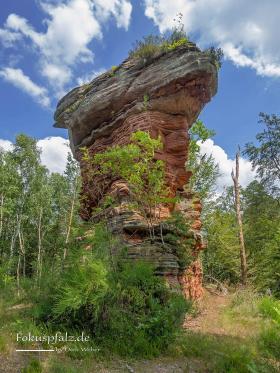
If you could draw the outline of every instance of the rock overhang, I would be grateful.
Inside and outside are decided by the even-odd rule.
[[[217,92],[217,63],[210,52],[201,52],[192,42],[171,51],[159,53],[146,61],[129,57],[119,66],[101,75],[88,84],[75,88],[59,101],[55,115],[55,126],[68,129],[72,151],[80,163],[82,180],[80,217],[84,220],[95,222],[104,220],[112,233],[117,235],[128,249],[127,255],[129,260],[143,260],[154,264],[157,274],[164,276],[172,287],[180,286],[184,295],[196,299],[202,295],[202,272],[198,254],[205,246],[202,239],[200,214],[202,206],[199,200],[186,186],[192,174],[186,167],[189,149],[189,129],[198,116],[204,106]],[[165,180],[172,198],[176,196],[176,202],[169,204],[160,204],[153,212],[154,219],[153,224],[154,238],[152,243],[149,232],[150,226],[139,211],[131,211],[130,203],[131,193],[127,182],[110,174],[101,176],[93,172],[94,166],[83,159],[80,147],[86,147],[91,157],[103,152],[115,146],[126,146],[131,140],[131,134],[136,131],[148,131],[153,139],[160,137],[163,147],[155,153],[155,159],[164,160]],[[173,212],[179,212],[189,226],[188,234],[181,233],[180,242],[189,246],[189,260],[183,266],[181,256],[176,245],[170,241],[164,223],[172,216]],[[108,195],[112,199],[113,205],[96,213]]]
[[[201,52],[194,44],[190,43],[167,53],[162,53],[145,62],[130,58],[126,59],[120,66],[101,75],[88,84],[75,88],[59,101],[55,115],[55,127],[68,128],[72,152],[76,154],[79,147],[91,145],[96,138],[104,136],[116,128],[130,115],[139,113],[146,109],[176,115],[182,115],[186,117],[190,125],[194,122],[205,104],[217,93],[217,69],[212,57],[209,53]]]

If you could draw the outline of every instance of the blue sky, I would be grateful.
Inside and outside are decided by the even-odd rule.
[[[277,35],[280,10],[279,0],[247,0],[244,6],[244,1],[238,0],[219,1],[215,0],[145,0],[139,1],[123,0],[10,0],[1,3],[0,24],[0,144],[9,144],[3,140],[14,141],[16,135],[22,132],[40,139],[47,163],[59,163],[58,170],[63,166],[66,152],[62,138],[67,138],[67,131],[52,128],[53,114],[59,97],[78,84],[91,79],[97,74],[118,64],[126,57],[134,41],[149,33],[156,33],[168,31],[174,24],[173,20],[177,13],[181,11],[187,34],[204,49],[210,45],[222,47],[225,53],[225,60],[220,72],[218,94],[206,107],[200,116],[208,127],[216,131],[214,143],[210,141],[204,145],[205,152],[213,152],[225,173],[229,173],[237,146],[253,140],[261,127],[258,123],[258,112],[262,112],[280,114],[279,102],[280,90],[280,39]],[[248,180],[249,164],[244,160],[244,182]]]

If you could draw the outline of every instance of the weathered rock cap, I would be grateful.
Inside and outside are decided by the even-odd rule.
[[[119,66],[99,76],[88,84],[75,88],[59,101],[54,117],[55,121],[54,126],[60,128],[68,128],[71,146],[74,153],[79,147],[91,145],[96,138],[111,133],[113,129],[119,126],[127,116],[146,110],[158,111],[170,114],[186,116],[190,125],[192,124],[204,106],[217,91],[217,68],[211,55],[205,52],[201,52],[192,42],[168,52],[163,52],[146,61],[133,58],[128,58]]]

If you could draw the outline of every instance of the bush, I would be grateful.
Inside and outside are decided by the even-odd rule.
[[[0,288],[4,291],[1,291],[1,297],[6,300],[8,300],[13,294],[16,287],[16,281],[14,277],[15,276],[10,275],[8,269],[8,265],[1,265],[0,263]]]
[[[186,269],[191,263],[194,260],[193,255],[193,249],[195,245],[195,240],[193,236],[192,232],[190,228],[190,222],[186,221],[186,219],[181,212],[174,212],[170,218],[165,222],[165,226],[168,227],[169,232],[164,237],[164,241],[171,244],[174,249],[174,254],[178,257],[179,261],[179,265],[181,269]]]
[[[260,349],[267,357],[271,358],[275,358],[276,360],[280,360],[280,329],[272,326],[263,329],[259,336],[258,343]]]
[[[68,272],[58,290],[57,296],[55,300],[55,304],[53,311],[55,318],[62,318],[66,321],[71,320],[72,324],[75,319],[77,324],[83,325],[84,321],[88,321],[100,312],[99,308],[108,289],[107,276],[107,269],[101,261],[94,261],[88,256],[84,256],[84,263],[80,263],[73,271]]]
[[[261,315],[272,320],[280,327],[280,301],[277,300],[271,297],[263,297],[260,301],[258,305],[259,313],[260,311]]]
[[[262,330],[259,337],[258,343],[261,350],[270,358],[274,358],[280,361],[280,302],[272,297],[263,297],[260,301],[258,305],[259,311],[261,315],[268,319],[272,321],[272,325],[270,325]]]
[[[122,355],[137,356],[154,356],[165,350],[174,339],[181,326],[185,313],[190,305],[185,300],[181,295],[170,292],[163,279],[154,275],[152,266],[139,262],[134,264],[126,264],[121,267],[119,271],[113,274],[111,281],[112,286],[107,299],[104,309],[102,324],[99,324],[99,332],[105,344],[114,351]]]
[[[162,49],[165,50],[169,51],[174,50],[181,46],[186,45],[188,43],[188,39],[185,37],[183,37],[179,39],[172,42],[168,42],[164,43],[163,42]]]
[[[150,59],[163,52],[166,52],[174,50],[179,47],[185,45],[189,42],[185,31],[184,30],[184,25],[182,22],[182,18],[183,16],[180,12],[175,20],[177,24],[172,29],[171,33],[164,35],[166,36],[150,35],[146,36],[141,40],[136,41],[133,49],[129,53],[130,57],[131,57],[143,60],[144,62]]]
[[[147,59],[147,60],[154,56],[158,53],[160,53],[162,49],[161,47],[163,42],[163,38],[159,36],[152,35],[148,35],[143,38],[143,40],[137,40],[134,45],[134,49],[129,52],[130,57],[142,59],[144,60]]]
[[[52,290],[52,294],[48,301],[42,297],[37,318],[48,323],[50,328],[54,328],[59,325],[60,330],[64,329],[69,331],[82,330],[91,335],[97,345],[124,356],[155,356],[165,349],[174,339],[183,321],[185,313],[190,305],[185,300],[182,296],[171,292],[164,279],[155,275],[154,270],[150,265],[141,262],[131,263],[126,263],[124,258],[120,258],[118,262],[113,264],[104,253],[106,237],[103,237],[103,254],[97,249],[92,252],[83,250],[80,254],[72,257],[72,262],[68,261],[61,279]],[[98,237],[102,237],[99,230]]]
[[[212,60],[215,65],[218,71],[220,69],[222,65],[222,61],[224,56],[223,50],[220,48],[216,48],[212,46],[204,52],[209,55],[212,59]]]

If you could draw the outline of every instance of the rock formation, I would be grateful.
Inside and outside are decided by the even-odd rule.
[[[203,247],[200,232],[201,225],[200,220],[201,205],[198,199],[185,188],[191,173],[185,169],[188,155],[188,130],[196,119],[204,106],[217,91],[217,68],[210,54],[201,52],[192,42],[171,51],[159,53],[145,62],[136,58],[129,58],[116,68],[99,76],[90,83],[74,89],[59,101],[55,115],[55,127],[68,128],[72,152],[81,164],[83,184],[82,189],[82,202],[81,217],[86,220],[94,219],[92,211],[107,194],[117,197],[118,205],[105,212],[112,232],[121,235],[128,248],[128,257],[132,260],[140,259],[150,261],[156,265],[157,273],[165,276],[172,287],[180,286],[186,297],[198,298],[201,294],[202,273],[197,254]],[[166,181],[173,196],[180,195],[180,202],[175,205],[163,206],[162,220],[168,218],[173,210],[181,211],[191,223],[190,237],[194,238],[192,246],[192,260],[186,269],[180,266],[176,250],[170,242],[163,244],[161,239],[151,243],[148,239],[148,227],[138,212],[127,208],[126,202],[129,197],[129,190],[123,181],[110,178],[90,177],[90,171],[82,160],[80,147],[88,147],[90,154],[95,154],[115,145],[129,144],[131,134],[138,130],[148,131],[152,137],[160,137],[163,143],[163,149],[156,154],[156,158],[165,161]],[[171,228],[163,224],[163,234],[167,234]],[[156,226],[156,231],[160,228]]]

